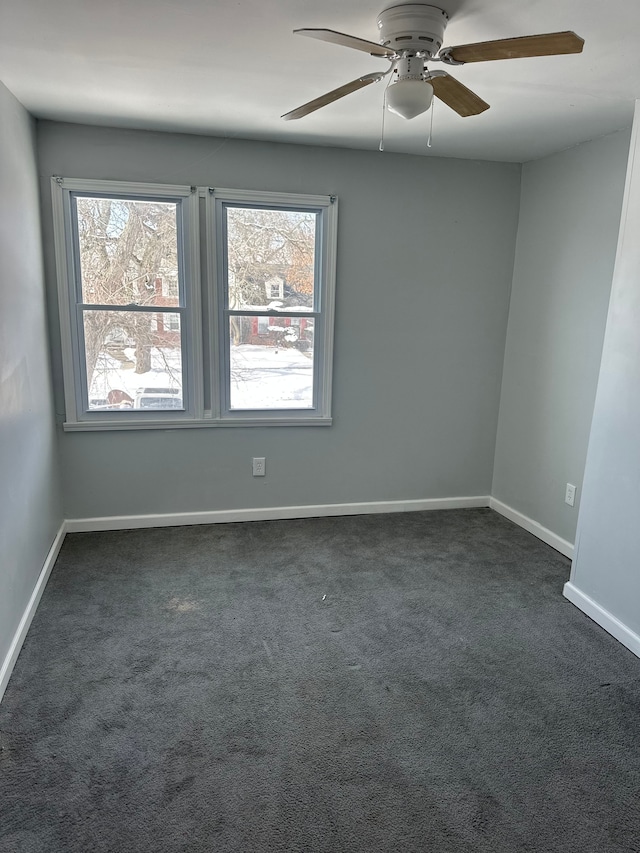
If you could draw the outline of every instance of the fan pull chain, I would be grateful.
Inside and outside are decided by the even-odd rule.
[[[432,99],[430,110],[430,121],[429,132],[427,142],[427,148],[432,148],[433,125],[434,119],[434,115],[435,99]],[[429,72],[428,76],[428,80],[431,80],[431,75]]]
[[[384,150],[385,117],[387,104],[386,101],[387,91],[390,84],[392,80],[392,74],[388,80],[384,90],[383,96],[382,113],[382,117],[381,136],[379,146],[379,151],[383,152]]]

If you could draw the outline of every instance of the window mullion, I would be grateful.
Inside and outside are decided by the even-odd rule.
[[[237,308],[225,308],[224,313],[229,317],[282,317],[283,320],[286,317],[306,317],[310,319],[315,319],[323,315],[318,311],[243,311]]]
[[[92,310],[128,312],[137,312],[142,313],[146,312],[155,313],[180,313],[184,314],[186,310],[185,306],[165,306],[130,304],[96,304],[79,302],[76,306],[83,310]]]
[[[225,383],[224,379],[225,369],[223,334],[224,319],[223,302],[224,289],[221,281],[222,269],[222,230],[219,213],[217,209],[212,191],[208,190],[205,197],[205,231],[208,250],[206,273],[209,299],[208,300],[209,349],[206,355],[209,359],[210,373],[211,418],[216,421],[220,420],[222,409],[222,399]]]
[[[190,195],[183,203],[181,210],[183,218],[181,231],[182,263],[182,279],[179,292],[179,301],[184,301],[184,294],[188,293],[188,310],[185,314],[183,346],[183,357],[186,357],[186,377],[191,409],[193,418],[202,418],[204,414],[202,319],[200,289],[201,283],[200,245],[200,208],[199,195],[195,188],[191,187]],[[184,225],[187,225],[188,244],[184,236]]]

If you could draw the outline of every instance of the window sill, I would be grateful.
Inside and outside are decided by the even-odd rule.
[[[228,418],[215,420],[211,419],[169,420],[137,420],[112,422],[108,421],[64,422],[62,426],[65,432],[101,431],[156,430],[240,427],[265,427],[332,426],[332,417],[315,417],[299,418],[286,416],[275,418]]]

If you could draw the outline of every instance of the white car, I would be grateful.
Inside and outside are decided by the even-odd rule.
[[[181,394],[179,390],[144,388],[135,395],[134,408],[140,410],[175,410],[184,408]]]

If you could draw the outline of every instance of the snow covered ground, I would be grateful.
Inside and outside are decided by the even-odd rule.
[[[298,409],[311,408],[313,403],[313,360],[311,352],[304,353],[294,348],[271,347],[244,344],[231,347],[231,408],[235,410],[258,409]],[[135,353],[133,349],[124,350],[131,366],[125,367],[115,358],[107,353],[101,354],[91,382],[89,397],[91,410],[105,408],[114,398],[113,392],[123,392],[134,401],[144,388],[147,396],[151,393],[149,389],[158,389],[159,394],[172,389],[181,392],[181,355],[179,349],[165,348],[153,348],[151,352],[151,370],[138,375],[133,368]],[[163,403],[159,400],[160,410]]]
[[[231,347],[231,409],[244,409],[311,408],[313,403],[313,361],[311,352],[303,353],[294,348],[278,348],[244,344]]]

